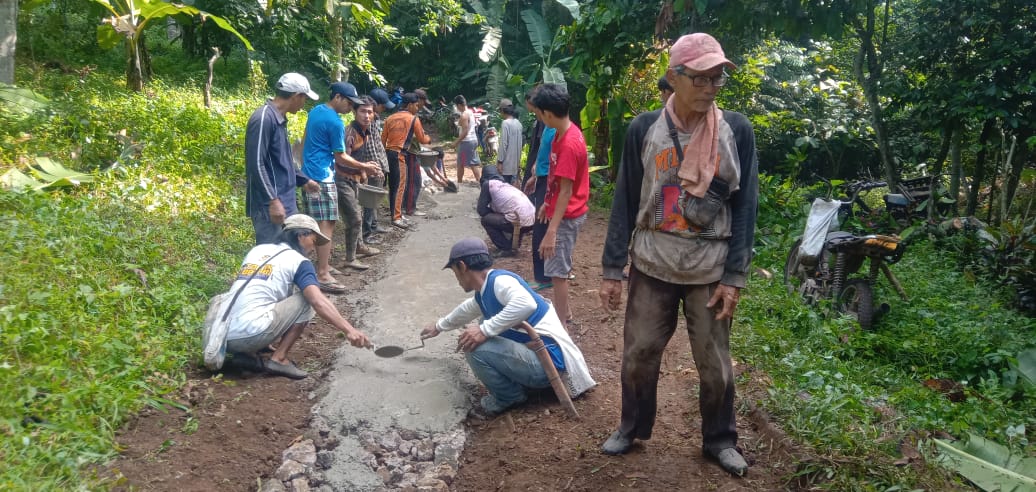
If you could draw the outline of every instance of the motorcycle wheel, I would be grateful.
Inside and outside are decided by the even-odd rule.
[[[865,330],[871,330],[873,327],[875,312],[873,302],[873,294],[871,286],[866,279],[853,279],[848,281],[838,295],[837,302],[837,306],[838,310],[846,313],[855,315],[861,328]]]

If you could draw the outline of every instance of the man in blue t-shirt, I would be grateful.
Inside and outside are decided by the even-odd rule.
[[[317,221],[323,234],[328,237],[333,237],[334,228],[339,214],[339,195],[335,180],[335,167],[339,166],[357,174],[381,175],[381,166],[374,162],[360,162],[345,153],[345,126],[339,114],[351,112],[354,106],[363,102],[353,84],[338,82],[330,86],[329,101],[312,109],[307,120],[303,151],[303,173],[319,184],[320,190],[306,193],[304,202],[307,213]],[[329,243],[317,247],[317,277],[321,290],[330,293],[342,293],[346,288],[331,275],[330,258],[333,246]],[[359,219],[350,214],[345,227],[359,229]]]

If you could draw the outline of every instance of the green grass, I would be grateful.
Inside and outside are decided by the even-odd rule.
[[[0,459],[6,464],[0,472],[0,490],[65,490],[99,486],[88,465],[102,463],[117,452],[112,435],[122,423],[144,405],[163,405],[161,395],[183,384],[185,365],[197,363],[199,329],[208,297],[224,289],[230,272],[250,245],[250,231],[241,200],[243,126],[249,114],[262,101],[245,96],[226,100],[212,110],[201,109],[199,92],[153,83],[154,92],[137,95],[121,92],[116,79],[95,73],[83,83],[72,77],[46,77],[39,90],[55,96],[50,110],[11,124],[0,141],[0,160],[17,163],[34,154],[49,154],[67,166],[83,170],[108,169],[97,182],[79,188],[37,195],[0,191],[0,235],[5,246],[0,252],[0,373]],[[77,89],[60,94],[68,84]]]
[[[755,263],[776,273],[772,281],[753,276],[739,310],[734,336],[735,357],[767,374],[773,381],[763,405],[794,438],[828,459],[803,465],[800,472],[814,478],[816,487],[829,490],[898,490],[893,487],[943,490],[955,480],[941,468],[896,466],[900,444],[942,431],[961,438],[968,430],[1033,455],[1033,430],[1036,426],[1036,391],[1012,384],[1010,357],[1032,344],[1035,322],[1006,307],[997,289],[971,281],[955,269],[956,258],[926,241],[911,244],[902,261],[892,267],[911,297],[906,303],[888,287],[877,290],[876,299],[894,306],[874,331],[860,332],[853,319],[833,314],[826,306],[808,307],[786,292],[781,279],[784,249],[773,248],[762,252]],[[958,403],[922,385],[928,378],[942,378],[963,383],[966,400]],[[1031,439],[1012,437],[1009,427],[1022,425]]]

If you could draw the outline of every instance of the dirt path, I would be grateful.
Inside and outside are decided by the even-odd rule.
[[[481,392],[459,355],[451,353],[456,336],[448,333],[397,359],[382,359],[343,345],[343,339],[325,323],[317,322],[304,334],[292,356],[312,377],[298,382],[249,372],[231,372],[219,377],[189,366],[184,390],[168,397],[183,408],[147,409],[118,432],[121,456],[100,472],[120,478],[119,490],[255,490],[280,467],[282,451],[301,439],[313,438],[322,454],[320,479],[310,481],[321,490],[373,490],[382,485],[364,443],[389,429],[420,431],[412,436],[415,456],[419,439],[458,431],[459,469],[449,488],[462,491],[513,490],[774,490],[787,488],[780,479],[794,462],[766,422],[749,417],[747,393],[759,390],[765,382],[753,381],[751,373],[738,366],[740,444],[752,467],[746,479],[733,478],[701,456],[696,377],[684,330],[678,330],[665,355],[659,389],[659,416],[654,438],[621,458],[602,455],[597,449],[617,423],[619,407],[619,372],[622,342],[620,318],[605,315],[598,306],[599,264],[607,218],[594,212],[581,232],[574,261],[573,308],[578,324],[571,335],[580,346],[599,386],[575,402],[581,421],[567,419],[551,394],[531,398],[531,403],[490,421],[465,415]],[[478,190],[462,186],[460,195],[435,195],[416,231],[389,233],[370,271],[341,277],[351,292],[335,299],[345,315],[381,344],[416,346],[416,330],[464,298],[450,274],[439,270],[450,245],[458,236],[480,232],[472,209]],[[530,240],[526,240],[518,257],[499,260],[497,266],[531,277]]]

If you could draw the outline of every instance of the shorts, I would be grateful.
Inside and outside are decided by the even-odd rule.
[[[586,213],[574,219],[562,219],[557,232],[555,254],[553,257],[544,260],[544,276],[551,278],[567,278],[572,269],[572,256],[579,231],[586,219]]]
[[[460,142],[457,148],[457,165],[460,166],[471,167],[482,166],[477,151],[478,144],[477,140],[465,140]]]
[[[276,303],[272,311],[272,318],[269,325],[262,331],[254,335],[244,338],[227,340],[227,353],[239,353],[254,354],[263,348],[268,346],[295,324],[309,322],[314,317],[315,312],[300,290],[296,290],[293,295]]]
[[[304,201],[304,209],[308,215],[318,221],[338,221],[338,198],[336,184],[333,182],[319,182],[320,191],[315,193],[311,193],[303,191]]]

